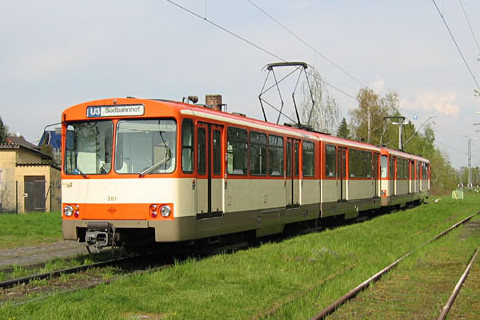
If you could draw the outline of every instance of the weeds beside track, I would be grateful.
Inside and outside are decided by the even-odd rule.
[[[381,277],[394,268],[397,267],[398,264],[411,255],[416,251],[433,242],[439,239],[447,234],[456,228],[468,222],[475,216],[480,213],[480,212],[475,212],[477,213],[471,215],[464,219],[456,223],[450,227],[429,240],[420,245],[418,248],[411,251],[402,256],[398,259],[388,266],[379,271],[356,287],[351,290],[345,295],[327,307],[319,313],[312,318],[312,320],[318,320],[323,319],[337,310],[341,305],[350,300],[355,298],[358,294],[371,285],[375,282],[381,279]],[[444,307],[444,312],[441,313],[445,315],[440,319],[444,319],[449,309],[453,303],[454,297],[451,299],[449,299],[449,306]]]

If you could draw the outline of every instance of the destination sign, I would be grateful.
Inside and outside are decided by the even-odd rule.
[[[105,117],[128,116],[142,116],[144,113],[144,105],[119,105],[115,106],[91,106],[87,107],[87,118],[100,117]]]

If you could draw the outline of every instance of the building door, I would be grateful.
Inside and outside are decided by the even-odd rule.
[[[38,211],[45,211],[46,207],[46,192],[45,194],[46,187],[46,183],[45,176],[24,176],[24,204],[25,212]]]
[[[197,219],[210,218],[222,216],[223,212],[223,194],[222,157],[222,147],[223,127],[213,124],[201,122],[196,126],[197,136],[197,166],[196,189],[196,207]]]

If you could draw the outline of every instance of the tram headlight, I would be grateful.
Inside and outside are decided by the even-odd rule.
[[[162,217],[169,217],[171,213],[171,207],[168,205],[162,205],[160,209],[160,214],[161,212]]]
[[[66,217],[70,217],[72,216],[74,212],[74,208],[70,205],[66,205],[64,208],[64,214]]]

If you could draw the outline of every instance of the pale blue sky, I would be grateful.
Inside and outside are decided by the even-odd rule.
[[[195,95],[202,97],[209,93],[222,93],[229,110],[241,112],[261,119],[258,96],[266,74],[262,69],[267,63],[279,61],[270,55],[241,41],[164,0],[128,1],[31,1],[1,0],[0,36],[2,47],[0,54],[0,90],[2,101],[0,114],[12,132],[19,132],[32,142],[38,141],[45,125],[60,121],[61,110],[75,104],[99,98],[132,96],[181,100],[182,96]],[[434,117],[437,146],[446,153],[454,167],[467,165],[467,135],[473,137],[473,166],[480,166],[480,135],[471,123],[480,122],[480,98],[473,95],[475,84],[452,41],[432,1],[318,1],[311,0],[289,1],[252,1],[322,54],[354,76],[354,80],[299,41],[246,0],[177,0],[176,2],[286,60],[307,62],[318,69],[326,81],[355,97],[363,83],[383,94],[389,90],[396,90],[400,97],[400,110],[407,117],[420,127],[428,117]],[[476,36],[480,38],[480,2],[476,0],[436,0],[474,75],[480,80],[479,52],[461,8],[462,2]],[[342,115],[348,118],[349,110],[356,106],[356,101],[330,87],[329,92],[339,103]]]

